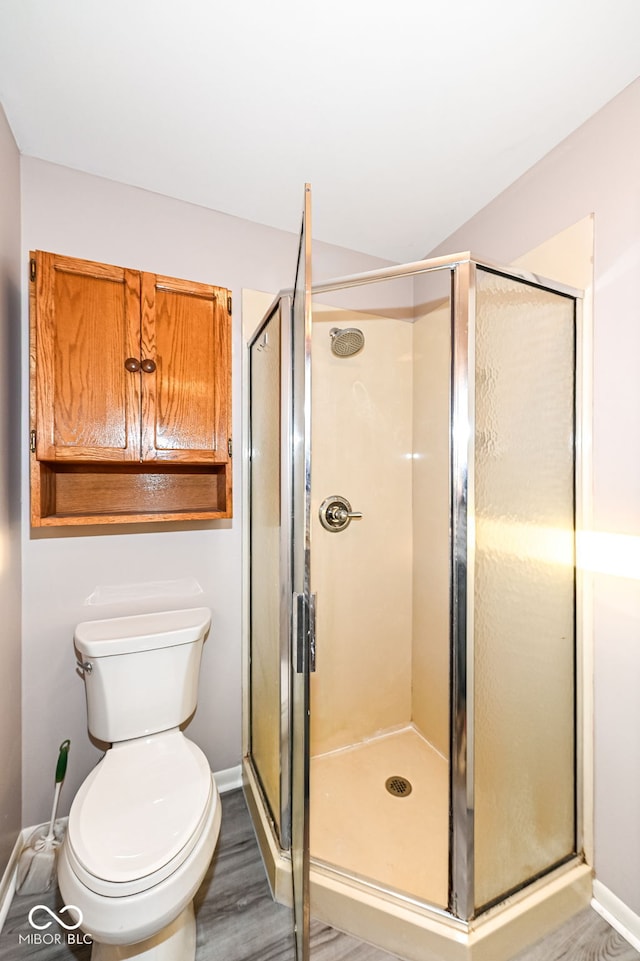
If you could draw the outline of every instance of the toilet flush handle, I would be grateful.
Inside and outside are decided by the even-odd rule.
[[[93,669],[93,664],[89,661],[84,661],[77,660],[76,662],[77,666],[82,673],[91,674]]]

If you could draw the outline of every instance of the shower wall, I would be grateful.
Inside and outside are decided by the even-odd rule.
[[[381,733],[412,725],[446,758],[449,750],[449,439],[450,316],[448,298],[435,297],[434,281],[415,286],[422,298],[418,312],[389,309],[389,317],[313,304],[312,508],[312,584],[317,596],[317,670],[312,679],[312,756],[350,746]],[[330,494],[343,494],[362,516],[341,533],[324,531],[318,520],[318,506]],[[364,331],[365,347],[349,359],[331,353],[329,330],[353,325]]]
[[[446,273],[416,277],[416,317],[413,327],[413,426],[412,487],[413,545],[412,719],[419,731],[445,757],[449,757],[450,599],[450,444],[451,305],[446,290],[450,275]]]
[[[411,490],[412,325],[403,321],[313,305],[312,504],[312,588],[317,594],[317,670],[312,679],[312,754],[325,753],[364,740],[378,732],[409,724],[411,712],[412,554]],[[363,517],[352,521],[347,530],[337,533],[324,530],[317,519],[320,503],[330,494],[342,494]],[[351,357],[335,357],[331,351],[329,330],[333,327],[357,326],[365,335],[365,349]]]

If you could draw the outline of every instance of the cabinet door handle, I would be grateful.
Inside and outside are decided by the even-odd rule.
[[[133,373],[140,371],[140,362],[136,358],[130,357],[125,360],[124,365],[126,370]]]
[[[145,359],[141,362],[140,366],[143,372],[148,373],[153,373],[156,369],[156,363],[151,359]]]

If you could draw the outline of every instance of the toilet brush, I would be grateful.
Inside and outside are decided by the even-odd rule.
[[[56,855],[60,840],[55,837],[54,829],[59,797],[66,770],[70,741],[66,740],[60,745],[55,777],[55,789],[51,817],[47,833],[43,834],[36,831],[30,840],[28,845],[22,853],[18,864],[16,890],[18,894],[33,894],[45,892],[49,889],[55,876]]]

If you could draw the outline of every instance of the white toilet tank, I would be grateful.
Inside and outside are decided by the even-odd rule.
[[[194,609],[171,611],[83,622],[76,627],[74,641],[84,672],[89,732],[97,739],[111,743],[124,741],[177,727],[194,712],[197,702],[199,670],[203,643],[211,622],[211,611],[202,607]]]

